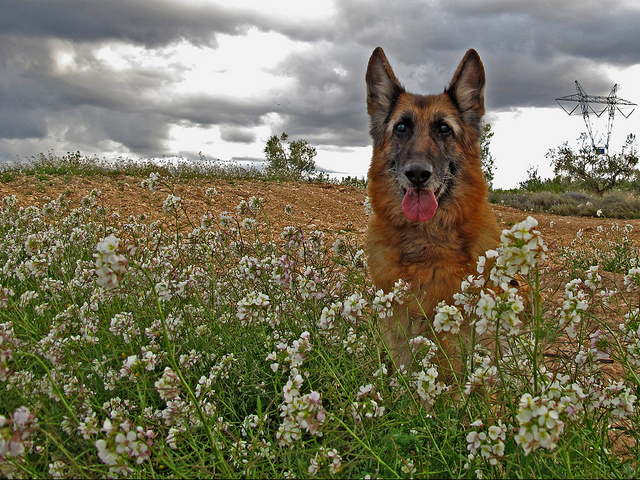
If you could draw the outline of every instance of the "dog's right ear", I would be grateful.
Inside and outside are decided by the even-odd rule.
[[[376,143],[380,142],[384,133],[384,123],[390,111],[400,95],[404,90],[393,71],[382,48],[377,46],[370,58],[366,74],[367,94],[367,111],[371,118],[371,135]]]

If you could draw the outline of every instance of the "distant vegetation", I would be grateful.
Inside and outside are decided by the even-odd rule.
[[[315,148],[309,145],[306,140],[289,141],[287,134],[283,132],[279,138],[275,135],[269,138],[264,150],[266,160],[265,167],[265,173],[269,179],[310,180],[328,180],[328,174],[316,171],[315,158],[317,152]]]
[[[583,216],[600,216],[610,218],[640,218],[640,172],[637,168],[638,159],[634,135],[629,135],[620,153],[596,155],[586,141],[586,135],[580,135],[581,146],[578,151],[573,151],[565,141],[558,149],[551,149],[546,155],[554,169],[554,178],[542,179],[536,167],[529,167],[527,179],[519,184],[518,188],[509,190],[494,189],[490,194],[490,202],[497,204],[501,204],[532,212],[547,212],[560,215]]]
[[[201,154],[199,160],[191,160],[180,157],[169,157],[162,159],[140,159],[136,160],[120,157],[114,160],[84,155],[79,152],[68,152],[60,157],[52,152],[42,153],[25,160],[0,164],[0,183],[6,183],[22,175],[48,176],[52,175],[59,176],[125,175],[146,177],[153,172],[175,179],[184,179],[212,177],[230,180],[295,181],[322,182],[363,188],[367,185],[364,177],[346,177],[339,180],[331,178],[326,172],[315,171],[315,164],[312,160],[312,168],[308,164],[295,164],[296,155],[303,151],[305,145],[310,149],[304,140],[293,146],[293,156],[280,161],[266,161],[267,166],[264,171],[252,166],[242,166],[233,161],[207,158]],[[289,159],[294,159],[294,166],[289,165]]]

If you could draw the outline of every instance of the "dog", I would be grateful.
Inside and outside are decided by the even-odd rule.
[[[424,95],[408,93],[397,79],[382,48],[377,47],[370,58],[366,72],[367,110],[370,117],[370,132],[373,142],[373,153],[368,175],[368,193],[372,209],[366,236],[367,261],[374,284],[386,292],[393,290],[396,281],[401,279],[411,285],[409,298],[401,305],[395,304],[395,315],[381,320],[381,329],[387,341],[395,368],[411,365],[412,355],[408,340],[421,335],[430,338],[440,347],[440,355],[434,360],[451,373],[463,373],[458,340],[437,335],[433,328],[434,309],[441,300],[452,302],[454,293],[459,291],[462,280],[475,271],[477,258],[498,244],[501,230],[487,200],[488,188],[481,166],[481,119],[484,113],[484,67],[477,52],[472,49],[466,52],[449,85],[442,94]]]

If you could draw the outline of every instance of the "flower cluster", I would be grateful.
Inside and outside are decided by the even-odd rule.
[[[120,240],[112,234],[101,240],[97,245],[98,254],[94,254],[96,268],[95,272],[98,277],[97,283],[105,289],[112,289],[118,286],[119,277],[127,270],[128,263],[125,257],[116,253]]]
[[[434,327],[437,332],[448,332],[454,335],[459,333],[464,320],[462,313],[456,306],[447,304],[443,301],[438,304],[436,310],[436,314],[434,318]]]
[[[286,226],[281,233],[281,237],[285,240],[285,248],[293,250],[299,249],[304,239],[304,234],[301,228],[297,228],[292,226]]]
[[[517,416],[519,424],[519,430],[515,437],[515,441],[522,447],[526,456],[537,448],[555,449],[559,438],[564,430],[565,424],[560,418],[569,402],[564,400],[558,401],[543,395],[534,397],[528,393],[524,393],[520,400]]]
[[[135,321],[132,313],[128,312],[124,312],[115,315],[111,320],[109,331],[115,335],[121,336],[126,343],[130,343],[132,338],[134,338],[140,335],[140,329]]]
[[[228,379],[229,377],[232,366],[238,361],[233,352],[222,357],[218,363],[211,368],[208,376],[201,376],[195,391],[195,396],[199,398],[206,394],[210,396],[214,393],[213,388],[217,381],[221,379]]]
[[[302,274],[297,276],[297,278],[299,293],[302,299],[307,299],[311,298],[320,299],[324,298],[328,294],[328,289],[324,286],[324,282],[321,273],[317,271],[312,267],[307,267]]]
[[[170,401],[180,397],[180,381],[178,375],[173,370],[168,367],[166,367],[160,379],[156,381],[154,385],[160,397],[165,401]]]
[[[372,309],[378,314],[378,317],[382,319],[393,315],[393,303],[396,298],[396,293],[392,291],[386,294],[385,294],[383,290],[378,290],[371,304]]]
[[[263,269],[262,263],[259,259],[252,257],[247,256],[243,256],[240,260],[238,267],[238,276],[240,279],[244,279],[251,282],[256,282],[260,277]]]
[[[487,352],[479,348],[474,351],[473,362],[475,368],[469,375],[465,385],[464,393],[468,395],[473,391],[481,387],[487,387],[496,384],[499,378],[498,374],[498,370],[492,357]]]
[[[320,318],[317,325],[322,335],[331,336],[335,336],[339,325],[337,318],[337,316],[342,307],[341,302],[334,302],[328,307],[324,307],[321,313]]]
[[[372,384],[368,384],[368,385],[360,387],[355,401],[351,403],[351,415],[358,421],[362,421],[363,417],[366,418],[382,417],[386,408],[381,405],[383,401],[382,397]]]
[[[437,368],[431,361],[431,356],[429,354],[419,362],[420,370],[412,373],[413,378],[411,383],[419,397],[420,397],[427,406],[433,406],[438,396],[439,396],[449,388],[444,383],[437,380],[439,374]]]
[[[547,248],[543,241],[540,233],[536,228],[538,224],[537,220],[530,216],[525,220],[515,225],[511,229],[503,231],[501,237],[501,245],[498,251],[487,254],[487,258],[495,258],[495,267],[491,270],[490,280],[504,290],[508,290],[510,281],[517,275],[527,275],[531,269],[537,268],[546,258]]]
[[[558,311],[559,315],[560,326],[564,328],[567,334],[570,338],[577,338],[577,329],[582,320],[582,312],[586,312],[589,306],[588,300],[588,296],[582,287],[583,283],[581,279],[577,278],[572,280],[565,285],[564,301],[561,309]]]
[[[496,423],[490,426],[485,430],[481,428],[485,426],[482,420],[477,420],[469,425],[478,429],[468,433],[466,437],[469,462],[472,462],[478,455],[492,465],[498,465],[498,459],[504,456],[507,428],[499,418]],[[469,463],[467,463],[465,468],[469,468]]]
[[[363,314],[363,310],[367,305],[367,300],[357,293],[354,293],[342,302],[342,315],[345,319],[351,323],[355,323]]]
[[[163,203],[163,211],[168,212],[175,213],[182,208],[183,203],[181,197],[169,193]]]
[[[306,359],[306,353],[312,350],[313,346],[310,340],[310,333],[305,330],[298,339],[293,341],[291,345],[281,340],[277,342],[275,346],[276,350],[270,353],[265,360],[273,362],[270,367],[275,373],[281,366],[283,372],[287,372],[288,370],[297,371],[297,367],[301,366]]]
[[[303,430],[313,435],[321,437],[324,433],[319,429],[324,423],[328,414],[322,405],[322,399],[320,393],[313,391],[310,394],[300,395],[300,389],[304,381],[302,377],[296,371],[292,371],[292,374],[283,389],[283,397],[284,401],[280,406],[281,416],[283,421],[278,430],[276,435],[279,445],[292,447],[294,442],[300,440]]]
[[[237,318],[239,319],[242,326],[249,325],[255,325],[264,322],[274,325],[274,321],[271,314],[271,303],[268,295],[254,291],[249,293],[237,303]]]
[[[353,326],[349,326],[346,336],[342,342],[343,347],[345,351],[349,354],[356,354],[360,355],[364,352],[366,345],[362,336],[357,334]]]
[[[528,274],[533,269],[537,268],[546,257],[547,248],[542,239],[540,232],[535,229],[537,221],[530,216],[526,220],[501,233],[501,243],[496,250],[487,251],[486,256],[480,257],[477,263],[477,275],[471,275],[461,283],[461,292],[454,294],[455,305],[448,305],[443,301],[437,306],[434,321],[434,328],[438,332],[458,333],[466,318],[470,319],[469,323],[479,335],[498,331],[500,335],[513,337],[519,334],[522,323],[520,317],[524,310],[524,298],[518,289],[519,281],[515,278]],[[488,286],[484,274],[490,260],[493,264],[488,275],[494,287]]]
[[[333,449],[328,449],[324,447],[320,447],[319,451],[311,460],[308,469],[308,473],[314,476],[318,473],[321,467],[326,463],[328,467],[330,474],[334,475],[340,473],[342,469],[342,459],[335,448]]]
[[[591,412],[596,409],[603,408],[611,411],[611,414],[619,418],[624,418],[634,413],[637,396],[633,394],[631,388],[627,387],[621,380],[616,382],[612,382],[607,386],[603,388],[599,385],[595,383],[591,385],[586,394],[591,400],[588,408]]]
[[[628,273],[624,276],[624,284],[626,288],[627,292],[640,292],[640,267],[634,267],[629,269]]]
[[[0,308],[7,308],[9,301],[10,297],[14,297],[15,293],[13,289],[4,287],[0,287]]]
[[[342,301],[333,301],[329,307],[323,307],[318,325],[322,334],[332,336],[336,339],[336,330],[340,324],[337,319],[339,314],[347,323],[355,324],[369,306],[377,314],[379,318],[384,318],[393,315],[395,305],[403,304],[410,290],[410,286],[402,280],[398,280],[395,284],[393,290],[385,294],[383,290],[376,291],[372,301],[368,302],[366,298],[359,294],[353,294]]]
[[[110,466],[110,473],[115,474],[125,474],[134,472],[127,463],[128,458],[136,461],[134,463],[140,464],[150,457],[151,452],[150,448],[156,435],[152,430],[147,430],[128,421],[124,421],[118,425],[112,423],[109,419],[105,419],[102,430],[105,434],[107,438],[101,438],[95,442],[99,458],[106,464]]]
[[[276,257],[272,255],[261,259],[245,255],[239,261],[235,274],[239,280],[255,283],[259,281],[272,281],[281,286],[288,288],[291,286],[292,274],[295,264],[293,260],[286,255]]]
[[[0,381],[5,381],[9,372],[8,362],[12,359],[13,352],[20,344],[20,340],[15,336],[12,323],[0,323]]]
[[[2,465],[4,456],[13,457],[23,456],[25,452],[25,442],[33,431],[37,428],[38,422],[35,416],[25,407],[23,406],[16,409],[10,419],[0,414],[0,465]]]
[[[155,172],[152,172],[147,179],[142,180],[141,187],[147,189],[152,192],[156,191],[159,184],[164,184],[165,180],[161,175]]]

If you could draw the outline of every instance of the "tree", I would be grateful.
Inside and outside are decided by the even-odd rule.
[[[495,165],[494,159],[490,152],[490,141],[494,134],[489,123],[484,123],[483,121],[482,125],[481,148],[481,163],[483,172],[489,188],[492,188],[493,184]]]
[[[264,149],[266,159],[265,170],[268,177],[272,178],[292,180],[299,179],[312,178],[315,170],[315,162],[314,158],[317,153],[315,148],[310,146],[306,140],[300,140],[288,142],[288,136],[285,132],[279,137],[275,135],[269,138]]]
[[[620,153],[611,155],[607,154],[597,154],[588,140],[586,133],[582,133],[578,139],[580,146],[578,152],[574,152],[566,141],[557,149],[550,149],[546,156],[551,160],[555,175],[565,175],[573,181],[581,181],[586,188],[600,196],[627,180],[635,173],[638,159],[635,143],[635,135],[629,133]]]

